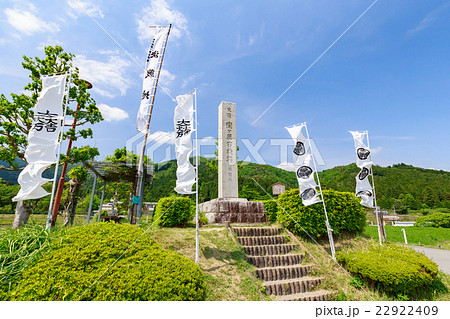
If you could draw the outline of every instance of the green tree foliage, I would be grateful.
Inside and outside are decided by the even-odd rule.
[[[14,204],[12,201],[12,199],[19,190],[20,187],[17,185],[13,185],[12,183],[8,183],[4,182],[0,177],[0,211],[3,212],[10,212],[14,211]]]
[[[193,216],[191,206],[192,208],[192,201],[187,197],[166,197],[159,200],[154,212],[153,216],[153,220],[155,224],[163,227],[182,227],[186,226],[188,222],[192,220]]]
[[[277,202],[273,200],[264,200],[263,202],[268,220],[271,222],[276,222],[277,220],[277,213],[279,208]]]
[[[110,301],[129,300],[171,300],[175,301],[190,300],[204,300],[206,288],[202,272],[194,262],[176,253],[162,248],[145,234],[142,229],[129,225],[121,225],[113,223],[97,223],[71,229],[67,234],[52,244],[52,249],[35,263],[23,272],[15,288],[9,295],[10,300],[106,300]]]
[[[311,237],[316,238],[327,235],[324,209],[322,203],[306,206],[302,204],[298,189],[294,189],[285,192],[279,196],[278,202],[282,208],[279,208],[277,214],[277,220],[295,234],[305,237],[310,237],[304,232],[307,232]],[[333,234],[337,235],[343,233],[353,234],[354,235],[363,232],[365,225],[365,213],[357,198],[351,193],[345,192],[338,192],[324,189],[323,194],[327,210],[330,225],[333,230]]]
[[[437,227],[450,228],[450,213],[441,212],[437,212],[427,216],[418,217],[416,221],[415,226],[420,226]]]
[[[381,246],[377,244],[372,244],[361,249],[349,250],[338,252],[336,256],[337,260],[350,272],[362,280],[371,287],[379,290],[391,295],[405,295],[414,300],[427,298],[431,298],[438,288],[443,286],[438,277],[438,266],[424,255],[408,248],[393,244],[385,244]]]
[[[66,114],[78,120],[77,127],[80,127],[87,123],[94,124],[103,120],[100,112],[97,107],[95,102],[87,91],[87,84],[79,79],[79,68],[73,68],[72,62],[74,55],[66,52],[59,46],[53,47],[49,46],[44,48],[45,57],[42,59],[38,57],[32,58],[24,56],[23,68],[30,71],[30,76],[31,81],[24,88],[28,94],[17,94],[11,93],[11,101],[4,94],[0,94],[0,158],[9,164],[0,166],[0,169],[7,170],[19,170],[17,158],[26,162],[24,155],[27,144],[27,134],[31,128],[34,115],[33,109],[37,101],[40,92],[42,88],[41,76],[65,72],[72,68],[73,70],[71,82],[79,85],[72,85],[69,94],[69,98],[76,101],[76,103],[70,103],[67,108]],[[92,137],[93,133],[91,128],[85,128],[83,129],[68,129],[64,134],[64,139],[71,138],[75,140],[81,137],[84,138]],[[79,111],[75,110],[76,105],[79,105]]]
[[[374,166],[373,169],[375,181],[377,200],[378,205],[385,209],[391,209],[393,206],[402,213],[407,213],[408,210],[416,210],[427,208],[450,207],[450,172],[419,168],[404,164],[397,164],[390,167],[386,167]],[[341,191],[354,192],[355,186],[355,177],[359,171],[355,164],[351,164],[346,166],[339,166],[319,173],[322,185],[325,189],[332,189]]]

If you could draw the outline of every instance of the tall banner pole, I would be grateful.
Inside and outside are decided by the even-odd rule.
[[[383,239],[383,237],[385,241],[385,235],[384,230],[383,223],[380,217],[376,198],[375,186],[373,172],[373,163],[370,169],[370,173],[372,180],[372,187],[374,200],[376,217],[377,221],[378,232],[380,245],[382,245]],[[370,150],[370,146],[369,139],[368,131],[366,130],[365,132],[367,140],[367,146]],[[371,163],[372,161],[371,152],[370,152],[369,156],[370,158]]]
[[[149,109],[147,117],[146,126],[142,147],[141,154],[139,161],[138,169],[137,174],[137,180],[135,192],[135,198],[140,199],[137,203],[133,198],[133,208],[131,218],[131,224],[136,224],[138,215],[138,209],[139,203],[142,199],[140,198],[142,190],[140,189],[143,187],[144,163],[144,159],[146,148],[147,139],[148,139],[149,128],[156,92],[160,74],[166,47],[171,28],[171,24],[169,24],[167,34],[163,44],[161,55],[158,65],[157,75],[153,86]]]
[[[198,111],[197,106],[197,92],[195,88],[194,90],[194,94],[195,98],[194,103],[195,121],[194,119],[195,129],[195,151],[196,159],[195,163],[196,167],[196,209],[195,217],[196,223],[196,244],[195,261],[198,265],[199,261],[199,217],[198,206],[199,184],[198,174],[199,168],[199,162],[198,139],[198,124],[197,119],[198,119],[197,115]]]
[[[57,159],[55,167],[55,171],[54,175],[52,188],[49,207],[47,219],[46,224],[46,230],[50,229],[52,221],[53,203],[54,196],[56,187],[56,183],[59,165],[59,156],[60,158],[62,140],[64,129],[66,115],[67,107],[69,103],[69,96],[71,80],[72,73],[72,69],[70,69],[69,72],[68,82],[68,86],[66,94],[66,98],[64,107],[62,123],[59,140],[58,142]]]
[[[326,225],[332,256],[333,259],[336,260],[335,255],[335,249],[333,237],[332,232],[332,230],[330,226],[326,208],[324,196],[322,190],[320,181],[316,165],[316,160],[312,150],[311,139],[310,141],[309,133],[307,128],[306,121],[304,124],[308,142],[309,143],[310,151],[312,156],[314,168],[316,175],[319,189],[322,197],[322,201],[325,215],[326,219]]]

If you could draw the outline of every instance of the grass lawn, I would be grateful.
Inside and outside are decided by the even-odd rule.
[[[409,227],[389,226],[385,226],[387,240],[390,242],[401,243],[405,243],[402,229],[405,229],[408,244],[423,246],[434,248],[439,248],[439,244],[442,248],[450,250],[450,228],[421,227]],[[377,226],[367,226],[364,231],[364,235],[378,240],[378,235]]]

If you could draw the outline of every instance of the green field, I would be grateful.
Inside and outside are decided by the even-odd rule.
[[[405,243],[402,229],[405,229],[408,242],[407,244],[425,246],[435,248],[442,248],[450,250],[450,228],[418,227],[409,227],[389,226],[385,226],[387,240],[390,242],[401,243]],[[377,226],[367,226],[365,229],[364,234],[374,239],[378,239]]]

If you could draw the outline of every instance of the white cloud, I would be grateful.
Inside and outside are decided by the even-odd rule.
[[[127,69],[130,65],[129,60],[116,56],[109,56],[106,62],[87,59],[84,55],[78,55],[74,60],[74,65],[80,69],[80,77],[87,80],[93,84],[93,90],[103,96],[111,98],[118,96],[119,94],[123,96],[132,85],[132,80],[126,77]]]
[[[88,1],[72,0],[67,0],[67,4],[79,15],[82,14],[86,14],[91,17],[94,18],[104,18],[104,15],[102,10],[99,6],[92,3]],[[74,18],[78,17],[72,13],[68,13]]]
[[[449,3],[447,3],[442,6],[441,6],[427,14],[420,22],[416,27],[407,32],[411,35],[429,27],[433,23],[437,20],[442,11],[449,7],[450,5]]]
[[[170,33],[171,38],[180,38],[184,35],[188,36],[189,34],[187,27],[187,20],[183,14],[176,10],[172,10],[169,5],[165,0],[152,0],[150,7],[144,7],[140,12],[137,21],[138,27],[137,29],[139,40],[143,41],[152,39],[154,34],[148,26],[155,25],[166,25],[173,24]]]
[[[211,142],[212,141],[213,141],[212,143],[214,144],[216,140],[217,139],[211,136],[207,136],[209,137],[205,137],[200,140],[201,145],[202,144],[207,144],[208,142],[208,146]]]
[[[176,136],[175,132],[168,132],[158,131],[153,133],[148,136],[148,141],[151,142],[155,142],[152,146],[152,148],[156,148],[154,147],[157,146],[164,144],[175,144]]]
[[[117,107],[112,107],[105,104],[100,104],[97,106],[101,112],[103,117],[106,122],[120,121],[129,117],[129,114],[125,111]]]
[[[168,71],[165,69],[161,69],[160,79],[161,83],[162,84],[166,86],[170,86],[172,82],[176,79],[176,76],[172,74]]]
[[[278,168],[288,171],[295,171],[296,169],[296,165],[294,163],[284,162],[276,166]]]
[[[20,32],[26,35],[30,36],[36,33],[49,32],[56,32],[60,31],[59,27],[56,23],[48,22],[50,23],[45,22],[39,18],[31,12],[17,9],[13,9],[7,8],[4,12],[10,25]],[[30,5],[30,9],[34,9],[34,6]]]

